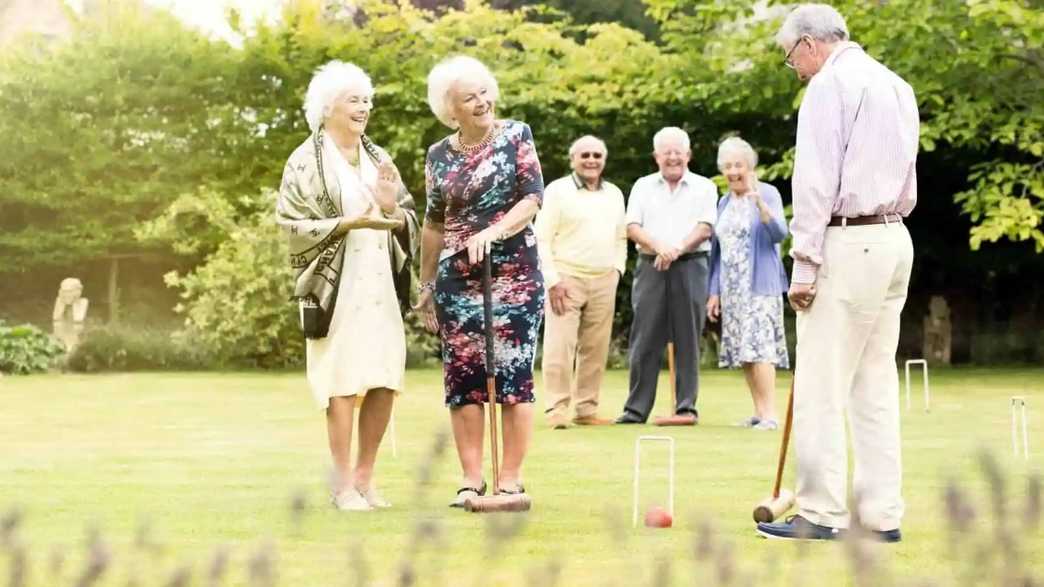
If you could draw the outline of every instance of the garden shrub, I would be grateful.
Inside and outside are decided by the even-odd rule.
[[[85,372],[157,370],[198,370],[222,367],[222,363],[207,352],[205,348],[179,337],[175,337],[171,331],[122,324],[89,328],[79,344],[69,356],[65,366],[71,371]]]
[[[45,371],[56,365],[57,360],[64,354],[64,347],[54,338],[36,326],[29,324],[10,326],[0,319],[0,373],[25,374]]]

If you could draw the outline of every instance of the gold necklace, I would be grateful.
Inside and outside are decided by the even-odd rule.
[[[456,134],[456,139],[458,150],[463,153],[467,154],[471,154],[480,150],[489,145],[493,138],[497,124],[495,122],[487,131],[483,138],[477,143],[470,145],[464,143],[461,130],[459,128]]]

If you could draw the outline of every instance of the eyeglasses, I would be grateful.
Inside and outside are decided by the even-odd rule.
[[[796,67],[791,60],[791,55],[801,43],[804,38],[800,37],[795,43],[790,50],[786,53],[784,63],[786,67],[793,69]]]
[[[583,152],[578,154],[581,159],[590,159],[601,160],[604,156],[604,154],[600,152]]]

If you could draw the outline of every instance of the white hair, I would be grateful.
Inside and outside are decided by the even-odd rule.
[[[842,15],[833,7],[825,4],[801,4],[789,13],[775,37],[776,44],[787,50],[797,42],[803,35],[808,35],[817,40],[827,42],[835,42],[848,40],[849,36],[848,28]]]
[[[724,166],[725,160],[729,155],[738,154],[742,156],[751,170],[756,169],[758,158],[756,152],[748,142],[737,136],[733,136],[725,139],[719,146],[717,157],[717,165],[720,171]]]
[[[684,151],[690,151],[690,140],[688,134],[682,129],[678,127],[664,127],[654,135],[653,140],[654,152],[659,151],[661,146],[666,142],[672,140],[676,140],[681,143]]]
[[[593,135],[584,135],[574,141],[571,145],[568,152],[570,159],[578,151],[581,143],[588,140],[595,141],[600,147],[604,155],[607,155],[607,147],[604,141],[598,137]]]
[[[332,60],[316,69],[310,82],[306,93],[304,105],[305,117],[311,131],[315,132],[323,122],[328,115],[335,99],[348,91],[360,91],[371,98],[375,92],[369,76],[359,67],[351,63],[346,63],[339,60]]]
[[[478,60],[467,56],[459,55],[445,59],[437,64],[428,75],[428,103],[431,110],[438,120],[451,129],[459,128],[459,123],[452,117],[452,107],[449,94],[454,84],[462,80],[478,80],[487,84],[489,99],[495,102],[499,97],[499,87],[495,78],[487,67]]]

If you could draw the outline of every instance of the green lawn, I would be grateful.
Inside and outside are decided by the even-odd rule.
[[[173,570],[189,564],[195,585],[208,585],[205,575],[215,552],[224,546],[231,557],[223,585],[266,584],[248,579],[251,558],[269,556],[280,586],[408,584],[398,575],[405,567],[420,584],[559,585],[716,584],[719,568],[735,568],[735,585],[854,585],[849,549],[840,544],[798,545],[761,540],[753,533],[750,510],[770,489],[780,434],[737,429],[731,425],[749,413],[750,401],[739,372],[709,371],[702,376],[701,423],[697,428],[609,427],[550,431],[540,421],[527,462],[526,483],[535,503],[522,528],[508,524],[517,517],[472,515],[447,508],[459,477],[453,446],[433,460],[434,439],[449,428],[438,371],[410,371],[407,392],[397,406],[398,457],[393,459],[387,439],[377,468],[380,487],[395,507],[387,512],[349,514],[335,511],[326,502],[327,455],[323,417],[315,410],[301,374],[131,374],[96,376],[56,375],[0,378],[0,510],[17,505],[25,513],[18,535],[28,554],[27,585],[71,585],[83,572],[88,531],[96,527],[111,551],[111,561],[98,585],[167,585]],[[918,385],[913,410],[903,414],[906,513],[903,544],[869,548],[876,570],[904,585],[922,578],[949,585],[955,576],[979,585],[974,573],[999,562],[973,550],[994,533],[988,490],[979,466],[979,449],[990,449],[1003,470],[1011,522],[1022,525],[1029,473],[1041,471],[1044,422],[1043,370],[962,370],[932,371],[933,412],[922,411]],[[677,440],[676,524],[670,530],[631,529],[631,471],[635,437],[667,432]],[[953,551],[942,496],[949,479],[956,479],[975,502],[977,534],[958,539],[964,550]],[[1037,445],[1028,462],[1012,457],[1008,398],[1013,395],[1029,396],[1030,441]],[[642,504],[663,503],[665,455],[649,448]],[[1039,580],[1044,574],[1044,530],[1023,538],[1021,555]],[[617,416],[625,393],[626,371],[607,375],[602,415]],[[0,575],[5,581],[14,558],[0,555]],[[780,379],[778,401],[782,415],[788,379]],[[430,487],[417,481],[424,469],[433,473]],[[303,498],[303,508],[293,508],[294,497]],[[865,584],[886,584],[883,577]]]

